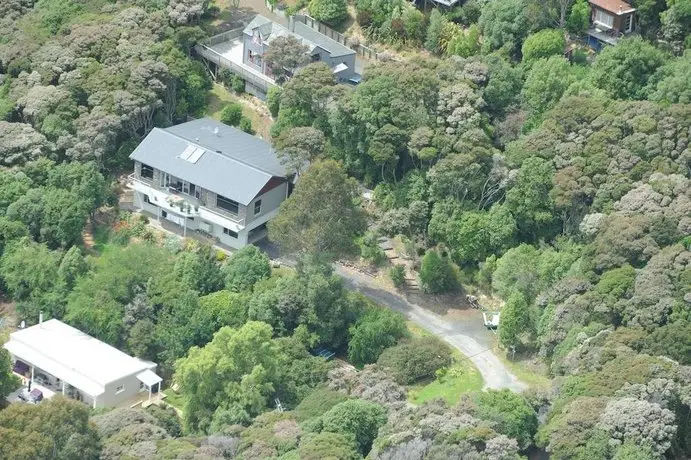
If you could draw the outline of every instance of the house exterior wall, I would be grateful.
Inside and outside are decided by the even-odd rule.
[[[288,191],[288,182],[286,181],[257,197],[246,207],[246,226],[251,229],[255,227],[255,223],[271,212],[277,210],[285,199]],[[261,199],[261,212],[255,215],[254,212],[255,203]]]
[[[148,390],[145,386],[142,390],[141,383],[137,378],[135,373],[134,375],[125,376],[115,381],[110,383],[105,386],[105,392],[97,397],[96,407],[113,407],[117,406],[123,402],[132,399],[140,393],[145,391],[148,395]],[[118,386],[124,386],[122,392],[116,394]]]
[[[46,377],[49,388],[57,394],[61,393],[63,382],[77,390],[81,395],[81,401],[94,408],[94,398],[96,401],[95,407],[115,407],[122,403],[135,397],[141,390],[141,383],[136,376],[138,373],[123,377],[106,385],[104,393],[94,397],[68,380],[61,381],[59,376],[53,375],[35,365],[30,361],[21,356],[17,356],[11,355],[11,363],[19,360],[34,368],[34,376],[42,374]],[[116,390],[121,384],[124,388],[122,392],[116,394]],[[155,372],[155,366],[150,369]],[[148,393],[148,388],[143,389]],[[24,377],[30,378],[30,374]]]
[[[626,18],[632,16],[632,24],[631,31],[635,30],[635,21],[634,12],[629,13],[620,15],[611,12],[598,7],[594,5],[591,5],[591,22],[595,22],[596,13],[598,10],[613,17],[613,21],[612,30],[623,33],[629,32],[625,30]]]
[[[204,219],[195,213],[188,215],[176,208],[172,208],[168,203],[159,203],[146,192],[152,192],[149,188],[165,194],[170,192],[165,188],[160,186],[160,180],[164,172],[154,169],[154,179],[150,180],[141,177],[141,162],[135,161],[135,176],[145,184],[143,187],[137,186],[134,192],[134,206],[145,211],[160,220],[164,219],[162,210],[178,219],[186,219],[186,225],[188,232],[208,227],[210,231],[204,231],[211,236],[217,238],[219,242],[232,248],[239,249],[247,245],[249,231],[266,222],[277,214],[279,206],[286,198],[288,182],[284,182],[254,199],[248,207],[238,203],[238,211],[237,215],[231,213],[216,206],[217,194],[202,188],[199,200],[189,195],[180,194],[189,202],[211,211],[219,217],[229,219],[225,227],[232,230],[240,226],[236,237],[224,232],[224,226]],[[257,200],[262,200],[262,209],[258,215],[254,216],[254,206]],[[149,203],[145,201],[145,196],[149,196]]]
[[[249,52],[251,51],[256,54],[264,56],[265,48],[263,44],[258,44],[253,42],[252,36],[246,35],[248,34],[243,34],[243,63],[248,65],[265,74],[265,63],[261,66],[259,66],[249,60]]]

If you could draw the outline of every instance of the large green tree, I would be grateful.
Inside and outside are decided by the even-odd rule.
[[[483,5],[478,23],[482,31],[484,39],[483,44],[483,50],[491,51],[503,48],[512,55],[519,49],[531,26],[528,15],[527,1],[521,0],[490,0]]]
[[[336,257],[353,250],[355,237],[363,232],[365,225],[364,215],[357,202],[359,191],[356,182],[348,177],[342,165],[334,160],[317,161],[300,177],[294,193],[281,205],[278,216],[269,222],[269,238],[280,245],[282,249],[288,252],[306,252]]]
[[[323,431],[343,434],[350,437],[356,441],[362,454],[366,455],[369,451],[372,441],[376,438],[379,427],[386,423],[387,417],[385,409],[381,406],[371,402],[358,399],[352,399],[338,404],[323,415]]]
[[[599,54],[592,67],[590,77],[596,86],[606,91],[610,97],[618,99],[643,99],[645,95],[645,89],[648,82],[658,68],[662,66],[667,60],[665,53],[638,36],[622,40],[616,46],[608,47]]]
[[[308,6],[308,10],[311,16],[320,21],[330,25],[337,25],[344,21],[348,15],[347,3],[346,0],[311,0]]]
[[[208,431],[212,424],[219,426],[245,422],[267,409],[269,398],[274,392],[277,381],[279,360],[279,349],[271,339],[272,330],[269,325],[259,322],[249,322],[238,329],[223,327],[214,336],[213,340],[202,348],[194,347],[190,349],[188,355],[177,362],[175,377],[184,400],[184,421],[188,431]]]
[[[362,317],[350,329],[351,337],[348,346],[348,357],[355,365],[362,365],[376,362],[383,350],[388,347],[392,346],[402,337],[407,335],[405,319],[400,313],[384,308],[375,307],[368,309]]]

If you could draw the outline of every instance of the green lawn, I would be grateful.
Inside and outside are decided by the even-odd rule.
[[[531,387],[535,389],[549,389],[551,386],[551,381],[549,377],[530,368],[524,363],[520,361],[512,361],[506,357],[505,353],[495,347],[494,352],[517,378]]]
[[[455,364],[449,368],[446,376],[416,385],[408,387],[409,400],[416,404],[421,404],[427,401],[438,398],[444,399],[451,405],[455,404],[459,401],[462,394],[481,390],[484,385],[482,377],[474,365],[463,355],[456,349],[452,347],[452,353]],[[433,334],[408,320],[407,325],[408,329],[412,336],[417,337],[424,337]]]
[[[181,412],[184,406],[183,396],[177,393],[176,393],[170,388],[163,391],[166,396],[164,400],[166,403],[172,406],[176,409]]]
[[[252,126],[258,135],[265,139],[270,139],[269,132],[272,122],[269,117],[252,107],[252,104],[260,104],[260,100],[249,95],[237,95],[227,89],[221,84],[215,83],[210,93],[205,115],[218,120],[223,109],[226,105],[237,101],[243,105],[243,116],[251,120]]]
[[[483,380],[477,369],[468,361],[464,359],[464,362],[458,363],[449,368],[447,375],[436,379],[426,384],[409,387],[409,400],[416,404],[421,404],[427,401],[440,398],[445,400],[451,405],[455,404],[459,401],[462,394],[481,390],[483,386]]]

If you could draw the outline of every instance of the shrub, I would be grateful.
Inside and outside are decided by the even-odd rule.
[[[294,411],[295,416],[298,421],[302,422],[322,415],[338,404],[349,398],[342,393],[325,388],[318,388],[313,391],[303,399]]]
[[[366,261],[375,266],[381,265],[386,259],[386,255],[383,249],[379,245],[376,235],[372,233],[368,233],[361,239],[360,246],[361,257]]]
[[[226,288],[231,291],[238,292],[252,290],[255,284],[261,280],[271,276],[271,269],[270,262],[267,256],[260,250],[256,246],[248,245],[231,256],[226,264],[222,267],[222,271],[225,277]]]
[[[237,75],[232,75],[230,82],[231,82],[231,87],[234,92],[239,93],[239,94],[244,93],[245,89],[245,83],[244,79]]]
[[[543,58],[547,58],[554,55],[559,55],[563,54],[566,43],[563,30],[557,29],[545,29],[528,36],[525,41],[522,47],[523,61],[528,62]]]
[[[392,267],[389,271],[389,275],[394,285],[398,288],[402,287],[405,283],[405,266],[398,264]]]
[[[238,126],[243,118],[242,114],[243,110],[242,106],[238,103],[232,103],[225,106],[222,111],[220,115],[220,121],[227,125],[234,126]]]
[[[425,292],[434,294],[447,292],[457,290],[458,283],[455,271],[448,257],[440,255],[435,249],[427,252],[422,261],[420,272],[420,280],[422,288]]]
[[[346,0],[311,0],[308,7],[310,15],[316,19],[330,25],[335,25],[339,24],[345,20],[348,14],[347,9],[347,4]]]
[[[386,369],[388,374],[392,376],[397,383],[405,385],[410,384],[427,377],[433,377],[438,369],[448,366],[452,363],[451,350],[445,343],[435,337],[424,337],[410,340],[383,351],[377,362],[380,367]]]
[[[357,447],[353,441],[342,434],[325,432],[317,434],[309,434],[302,438],[298,450],[298,455],[301,460],[319,460],[327,458],[331,459],[352,460],[356,460],[361,458],[357,451]]]
[[[252,123],[250,119],[243,116],[240,120],[239,124],[239,128],[246,133],[254,135],[255,131],[252,126]]]
[[[394,345],[399,339],[407,334],[405,319],[402,314],[385,308],[375,307],[368,310],[350,329],[351,338],[348,347],[349,358],[355,365],[362,365],[376,362],[383,349]]]
[[[372,442],[377,435],[379,428],[386,423],[387,419],[386,410],[378,404],[358,399],[353,399],[341,403],[335,406],[326,413],[323,417],[323,431],[342,434],[348,436],[353,436],[358,445],[361,453],[365,454],[369,451]]]
[[[538,426],[538,422],[536,413],[523,396],[505,389],[500,391],[490,390],[476,394],[474,399],[477,406],[474,415],[481,419],[494,422],[493,428],[500,433],[518,440],[520,447],[525,448],[530,445]]]
[[[226,68],[221,68],[218,74],[218,80],[225,86],[230,87],[232,84],[232,80],[234,76],[234,75],[230,70]]]
[[[272,117],[277,117],[279,112],[281,96],[282,91],[281,87],[277,86],[273,86],[268,89],[267,95],[267,104]]]

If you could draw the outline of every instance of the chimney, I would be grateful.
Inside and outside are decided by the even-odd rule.
[[[621,13],[623,9],[623,5],[621,3],[619,6],[619,13]]]
[[[42,324],[43,320],[43,313],[41,310],[39,313],[39,324]]]

